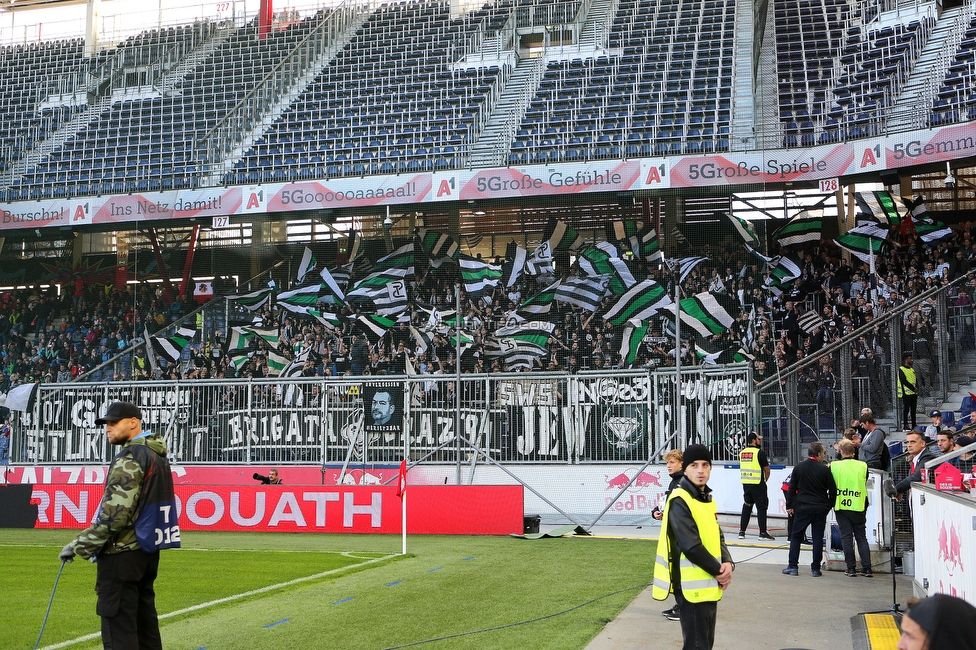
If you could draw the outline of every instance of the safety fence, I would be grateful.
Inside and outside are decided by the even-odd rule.
[[[10,462],[33,464],[107,464],[113,454],[103,428],[94,423],[111,401],[134,401],[143,410],[144,429],[165,433],[172,461],[184,464],[287,464],[388,463],[406,457],[413,463],[473,463],[490,458],[499,463],[657,463],[665,451],[699,441],[712,447],[716,460],[735,460],[753,418],[751,369],[745,365],[682,368],[680,383],[673,370],[567,374],[529,373],[478,375],[445,375],[308,378],[280,380],[115,382],[94,384],[42,384],[30,411],[17,414],[12,423]]]

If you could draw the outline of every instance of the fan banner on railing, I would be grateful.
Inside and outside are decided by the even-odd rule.
[[[674,373],[631,371],[609,373],[500,375],[484,377],[463,376],[458,396],[453,377],[425,375],[420,377],[362,377],[344,381],[304,378],[237,382],[197,382],[191,387],[174,382],[133,383],[116,381],[109,385],[40,385],[35,413],[24,413],[12,423],[12,453],[25,463],[74,463],[94,465],[108,463],[116,452],[94,421],[113,400],[133,400],[142,410],[145,429],[165,435],[172,463],[309,463],[321,465],[351,460],[378,463],[399,462],[406,447],[415,453],[441,453],[433,462],[453,462],[459,449],[466,458],[474,445],[503,462],[639,461],[676,442],[671,438],[681,417],[689,440],[716,446],[716,458],[736,458],[738,439],[727,442],[747,426],[749,372],[745,365],[684,372],[680,412],[675,409]]]
[[[728,186],[820,180],[976,156],[976,125],[970,123],[809,147],[646,158],[635,160],[600,160],[583,163],[571,162],[477,170],[442,171],[366,177],[343,177],[314,181],[152,192],[135,189],[127,194],[54,199],[32,197],[28,200],[0,203],[0,230],[119,223],[243,215],[256,213],[430,203],[439,201],[488,200],[517,197],[708,186]]]

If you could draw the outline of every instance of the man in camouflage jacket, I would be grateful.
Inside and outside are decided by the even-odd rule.
[[[155,605],[154,582],[157,574],[160,548],[179,546],[179,536],[175,507],[166,505],[158,509],[172,520],[172,526],[149,524],[149,538],[140,532],[145,529],[143,513],[149,515],[157,511],[156,502],[168,497],[172,503],[172,478],[166,456],[167,451],[162,435],[141,431],[141,411],[132,403],[117,402],[110,405],[105,414],[95,422],[105,426],[110,444],[123,446],[110,466],[102,499],[92,524],[61,550],[60,560],[70,563],[75,555],[97,563],[96,593],[97,599],[96,611],[102,620],[101,630],[104,648],[117,650],[125,648],[162,648]]]

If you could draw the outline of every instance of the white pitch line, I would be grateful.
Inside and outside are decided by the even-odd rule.
[[[394,554],[343,567],[265,587],[199,604],[158,616],[159,620],[167,619],[221,604],[260,594],[309,581],[315,580],[353,568],[360,567],[398,557],[401,554]],[[56,644],[47,646],[41,650],[55,650],[71,646],[80,643],[100,638],[101,633],[94,633]]]

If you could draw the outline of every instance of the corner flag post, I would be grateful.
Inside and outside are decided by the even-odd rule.
[[[402,554],[406,556],[407,550],[407,517],[406,494],[407,460],[403,459],[400,465],[397,491],[397,495],[401,498],[401,516],[402,520],[401,524],[402,532]]]

